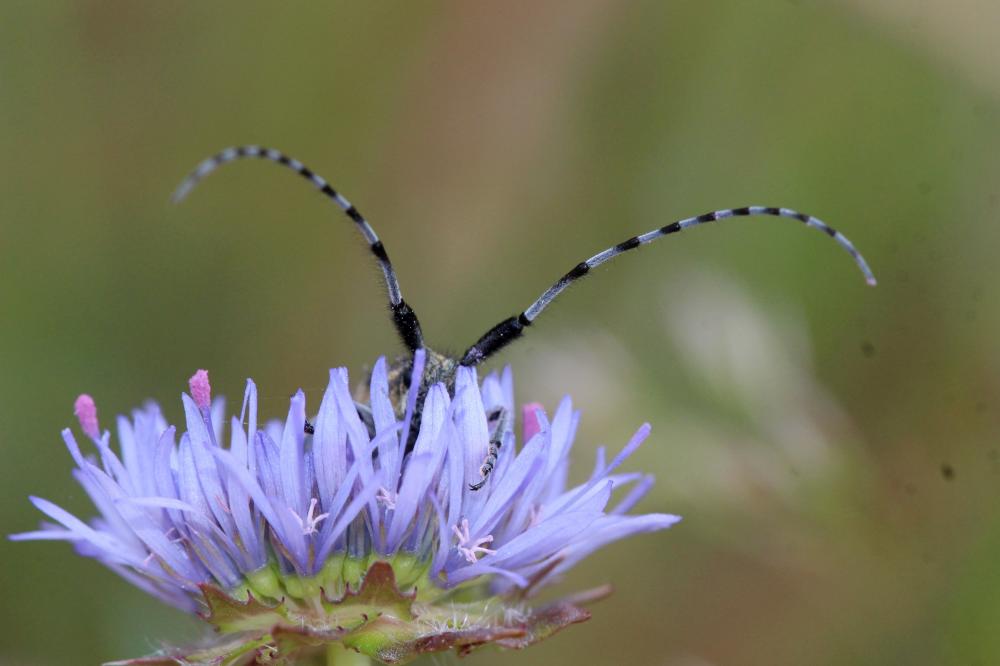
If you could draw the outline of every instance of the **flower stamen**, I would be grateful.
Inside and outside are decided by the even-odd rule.
[[[523,442],[529,442],[537,433],[541,431],[541,423],[537,414],[540,410],[544,412],[544,408],[542,404],[535,402],[525,404],[522,408],[523,426]]]
[[[316,498],[312,498],[304,521],[293,509],[289,510],[299,525],[304,536],[306,536],[319,532],[316,528],[319,523],[330,515],[329,513],[323,513],[317,516],[314,515],[318,501]]]
[[[198,407],[202,410],[209,410],[211,402],[211,388],[209,380],[208,371],[200,368],[189,380],[189,387],[191,392],[191,396]]]
[[[92,397],[87,394],[81,394],[76,400],[74,404],[74,412],[84,433],[90,438],[95,440],[100,438],[96,405]]]
[[[396,495],[383,486],[384,487],[380,487],[375,497],[376,501],[380,503],[390,510],[394,510],[396,507]]]
[[[489,535],[473,540],[470,534],[470,527],[468,519],[462,519],[461,526],[453,524],[452,529],[458,540],[457,549],[465,558],[467,562],[474,563],[478,561],[477,554],[495,554],[495,550],[483,547],[486,544],[492,543],[493,536]]]

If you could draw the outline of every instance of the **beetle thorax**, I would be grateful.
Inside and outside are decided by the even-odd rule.
[[[417,395],[418,414],[429,387],[437,383],[444,383],[450,393],[453,389],[455,377],[458,366],[458,360],[426,348],[425,364]],[[397,415],[400,419],[405,415],[407,400],[413,377],[413,356],[407,355],[399,357],[392,362],[388,369],[388,381],[389,397]]]

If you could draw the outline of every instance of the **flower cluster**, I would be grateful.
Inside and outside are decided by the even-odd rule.
[[[568,485],[569,456],[579,417],[566,397],[550,419],[537,403],[523,406],[522,444],[517,448],[512,432],[494,434],[515,410],[510,369],[479,382],[473,369],[458,368],[452,392],[442,383],[420,390],[426,356],[416,353],[404,409],[392,404],[386,360],[376,362],[364,404],[353,400],[345,369],[333,369],[313,425],[306,420],[306,398],[301,391],[292,397],[286,421],[258,422],[257,386],[248,380],[239,416],[232,417],[226,434],[223,400],[212,400],[207,372],[199,371],[190,379],[190,395],[182,395],[187,430],[179,436],[152,403],[117,421],[119,454],[111,448],[109,432],[100,430],[94,401],[84,394],[75,403],[81,430],[96,446],[97,456],[85,455],[69,428],[61,434],[77,466],[74,475],[101,514],[88,524],[43,498],[30,499],[50,520],[37,531],[12,536],[16,539],[60,539],[72,542],[80,554],[95,558],[137,586],[181,609],[200,612],[224,634],[216,645],[189,651],[170,651],[140,663],[241,663],[296,656],[336,641],[387,663],[403,662],[423,652],[454,648],[464,651],[488,642],[520,648],[588,615],[568,602],[532,610],[525,600],[597,548],[630,535],[669,527],[680,518],[666,514],[627,515],[654,482],[651,476],[617,471],[649,434],[645,424],[609,463],[601,449],[590,477],[579,485]],[[500,443],[494,467],[482,490],[471,490],[490,451],[491,436]],[[419,421],[414,442],[410,430]]]

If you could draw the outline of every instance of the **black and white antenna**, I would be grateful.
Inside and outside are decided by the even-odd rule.
[[[466,350],[459,362],[462,366],[476,366],[521,336],[526,328],[568,287],[600,265],[622,254],[663,237],[700,224],[740,216],[772,216],[797,220],[830,236],[851,255],[869,285],[875,285],[876,281],[866,261],[846,237],[817,218],[788,208],[749,206],[715,211],[677,221],[644,234],[635,236],[607,249],[576,265],[519,315],[506,319],[489,330],[473,345]],[[244,158],[264,159],[289,168],[310,182],[325,195],[336,203],[356,225],[379,264],[385,280],[394,324],[404,344],[411,353],[426,346],[415,311],[403,300],[396,275],[385,248],[372,228],[356,208],[324,179],[299,161],[273,149],[250,145],[228,148],[205,160],[179,185],[172,198],[176,202],[182,201],[199,182],[223,165]]]
[[[716,211],[677,221],[644,234],[630,238],[576,265],[519,315],[506,319],[489,330],[457,360],[427,349],[433,371],[425,372],[421,369],[421,384],[414,396],[416,418],[411,422],[406,451],[410,451],[416,438],[423,399],[432,383],[443,382],[450,387],[453,383],[458,366],[474,367],[516,340],[561,293],[596,267],[622,254],[663,237],[694,226],[731,217],[750,216],[773,216],[797,220],[830,236],[850,254],[870,285],[877,283],[865,260],[847,238],[815,217],[786,208],[751,206]],[[228,148],[202,162],[179,186],[172,197],[175,202],[183,200],[199,182],[223,165],[244,158],[260,158],[288,167],[306,179],[341,208],[357,227],[379,264],[385,280],[395,329],[410,352],[409,357],[397,359],[390,373],[396,395],[410,395],[406,380],[409,376],[414,353],[426,347],[416,313],[403,300],[397,278],[384,246],[372,228],[356,208],[323,178],[297,160],[275,150],[251,145]],[[490,438],[489,452],[480,469],[481,478],[469,486],[473,491],[483,488],[495,464],[510,419],[499,416],[496,433]],[[314,433],[313,426],[306,421],[306,434]]]
[[[415,311],[403,300],[396,275],[385,248],[375,232],[355,206],[339,193],[323,178],[297,160],[288,156],[277,150],[251,145],[228,148],[205,160],[178,186],[171,199],[176,203],[182,201],[199,182],[223,165],[243,158],[255,158],[267,160],[289,168],[312,183],[317,189],[337,204],[356,225],[379,264],[386,283],[394,325],[405,346],[412,352],[424,347],[423,335]]]
[[[494,326],[466,351],[460,361],[462,366],[476,366],[521,336],[526,328],[569,286],[586,275],[594,268],[622,254],[663,237],[700,224],[738,216],[764,215],[795,219],[830,236],[851,255],[869,285],[874,286],[876,281],[866,261],[845,236],[815,217],[786,208],[752,206],[740,208],[718,210],[694,217],[683,219],[641,235],[633,237],[605,250],[578,264],[548,289],[533,303],[519,315],[507,319]]]

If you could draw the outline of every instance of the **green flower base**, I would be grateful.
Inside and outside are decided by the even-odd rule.
[[[547,638],[568,625],[588,620],[591,614],[566,600],[533,610],[518,600],[489,597],[481,586],[443,590],[430,582],[426,565],[404,556],[387,561],[366,562],[343,558],[331,560],[319,575],[308,579],[278,575],[277,569],[267,568],[249,576],[246,585],[228,592],[210,585],[200,586],[207,611],[202,615],[220,634],[218,641],[202,648],[169,650],[144,658],[115,662],[106,666],[175,666],[180,663],[196,666],[234,666],[246,664],[353,664],[343,648],[385,664],[404,664],[423,654],[454,649],[460,657],[490,642],[504,648],[520,649]],[[592,600],[596,594],[578,598]]]

